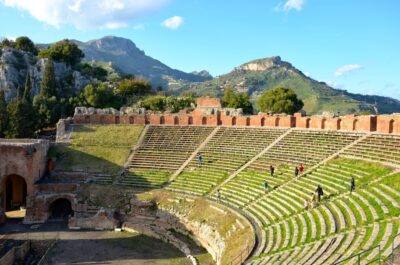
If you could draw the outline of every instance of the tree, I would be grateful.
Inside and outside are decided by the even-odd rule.
[[[250,97],[245,93],[235,93],[232,88],[228,88],[224,90],[223,105],[224,107],[237,109],[238,108],[242,108],[244,113],[250,114],[253,112],[253,108],[251,103],[250,101]]]
[[[28,37],[24,36],[20,37],[18,37],[15,42],[15,48],[20,50],[23,51],[30,52],[36,55],[38,52],[38,51],[34,44]]]
[[[39,56],[43,58],[50,58],[54,60],[54,61],[63,62],[67,64],[67,65],[74,66],[78,64],[84,56],[84,54],[75,43],[74,43],[69,40],[65,39],[65,40],[60,41],[52,45],[47,49],[40,51]]]
[[[178,112],[183,109],[192,107],[191,106],[193,102],[194,104],[194,99],[189,97],[181,97],[171,96],[166,98],[166,106],[168,110],[172,113],[174,113]]]
[[[8,123],[8,119],[7,104],[5,98],[5,94],[4,90],[0,90],[0,138],[4,138],[7,128]]]
[[[110,107],[118,109],[121,107],[121,100],[119,96],[115,94],[113,88],[104,83],[100,83],[102,84],[96,85],[90,84],[85,87],[79,96],[83,104],[89,106],[97,108],[106,108]]]
[[[31,104],[23,99],[15,98],[8,104],[7,111],[9,115],[9,122],[7,132],[6,134],[8,138],[30,138],[34,136],[35,128],[34,112]]]
[[[283,113],[292,114],[302,109],[304,103],[300,100],[292,89],[284,88],[273,88],[275,89],[268,90],[263,93],[258,100],[257,103],[258,108],[263,112]]]
[[[6,38],[0,42],[0,48],[15,48],[15,42]]]
[[[158,111],[165,111],[166,107],[166,97],[164,96],[157,95],[155,96],[150,96],[146,98],[142,101],[138,103],[139,107],[143,107],[149,110]]]
[[[29,72],[27,72],[25,84],[24,94],[23,95],[23,99],[29,102],[31,102],[31,92],[32,86]]]
[[[60,106],[58,101],[56,97],[55,96],[51,97],[47,97],[40,95],[38,95],[34,97],[33,102],[33,106],[35,110],[37,117],[36,116],[37,128],[41,129],[52,126],[59,120],[60,116]]]
[[[118,93],[124,98],[128,96],[135,96],[133,95],[142,96],[150,93],[152,89],[151,83],[149,81],[142,79],[138,79],[130,78],[128,79],[124,79],[119,82],[117,88]]]
[[[57,96],[57,84],[55,76],[54,64],[52,59],[49,59],[46,64],[45,66],[43,78],[41,83],[41,87],[40,94],[41,96],[51,98],[49,97]]]

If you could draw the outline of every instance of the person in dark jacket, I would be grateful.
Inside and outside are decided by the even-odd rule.
[[[321,200],[321,197],[324,195],[322,187],[319,185],[318,185],[316,190],[318,202],[322,201]]]
[[[270,173],[271,177],[273,177],[275,170],[275,169],[271,164],[270,167]]]
[[[296,178],[299,174],[299,169],[296,165],[294,173],[295,175]]]
[[[355,189],[355,180],[353,176],[351,177],[350,186],[350,192],[354,191]]]

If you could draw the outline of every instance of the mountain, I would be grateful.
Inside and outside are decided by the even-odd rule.
[[[348,93],[347,91],[335,89],[323,82],[319,82],[305,75],[288,62],[282,61],[280,56],[254,60],[235,68],[230,72],[226,74],[205,82],[194,84],[187,83],[178,88],[173,91],[177,93],[188,90],[194,91],[200,95],[208,95],[222,97],[224,88],[234,88],[236,91],[248,93],[253,101],[266,90],[277,87],[292,88],[303,101],[305,105],[303,109],[310,114],[320,114],[325,111],[334,112],[339,112],[343,114],[352,113],[368,112],[373,113],[387,113],[400,112],[400,101],[392,98],[377,96],[370,96]]]
[[[85,58],[84,59],[90,62],[93,61],[110,62],[126,74],[132,74],[136,76],[141,76],[150,79],[154,85],[160,85],[167,87],[169,82],[180,81],[180,80],[190,82],[200,82],[212,79],[208,72],[204,71],[199,72],[187,73],[171,68],[159,61],[145,54],[145,52],[139,49],[131,40],[119,37],[110,36],[99,39],[86,42],[74,41],[85,54]]]

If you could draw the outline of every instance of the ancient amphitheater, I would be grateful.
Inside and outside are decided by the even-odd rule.
[[[169,114],[148,114],[140,110],[125,110],[117,111],[77,109],[75,117],[58,122],[57,144],[41,140],[12,141],[0,140],[1,207],[7,212],[21,206],[26,207],[25,224],[30,225],[43,222],[52,218],[69,217],[68,224],[71,229],[113,230],[117,228],[150,236],[172,244],[184,254],[188,263],[171,262],[167,264],[398,264],[400,221],[400,115],[382,116],[308,117],[300,114],[273,116],[264,115],[242,116],[234,110],[223,110],[216,99],[199,99],[198,108],[191,113]],[[319,184],[324,193],[319,203],[315,200],[312,207],[305,209],[305,205]],[[194,250],[187,238],[180,235],[186,235],[207,250],[210,259]],[[296,176],[295,167],[303,164],[305,170]],[[355,179],[355,190],[350,192],[351,178]],[[274,174],[270,174],[270,165],[276,168]],[[14,247],[14,260],[20,254]],[[204,160],[199,162],[199,152]],[[265,190],[264,181],[269,185]]]

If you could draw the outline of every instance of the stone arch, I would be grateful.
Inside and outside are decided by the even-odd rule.
[[[341,130],[342,128],[342,119],[338,119],[337,122],[337,130]]]
[[[174,116],[174,125],[179,125],[179,118],[176,116]]]
[[[55,161],[51,158],[50,157],[47,161],[46,166],[47,171],[50,172],[54,170],[55,166]]]
[[[134,116],[129,116],[129,124],[134,124]]]
[[[236,126],[237,118],[234,116],[232,119],[232,126]]]
[[[207,117],[202,117],[202,125],[207,125]]]
[[[279,127],[280,123],[280,119],[278,116],[275,120],[275,127]]]
[[[48,205],[48,213],[49,219],[66,219],[70,216],[74,215],[73,205],[70,198],[66,197],[54,197]]]
[[[165,124],[165,120],[164,116],[161,116],[160,119],[160,124]]]
[[[188,124],[191,125],[193,124],[193,118],[194,117],[190,116],[188,118]]]
[[[326,127],[326,119],[322,119],[321,124],[321,129],[325,129]]]
[[[358,124],[358,120],[356,118],[353,122],[353,128],[352,129],[353,131],[357,131],[358,127],[357,129]]]
[[[311,118],[307,118],[306,121],[306,128],[310,128],[311,122]]]
[[[247,117],[246,120],[246,126],[250,126],[250,117]]]
[[[260,126],[265,126],[265,117],[262,117],[261,120],[260,124],[262,125]]]
[[[22,207],[26,206],[27,190],[27,185],[26,180],[22,177],[18,175],[12,174],[4,178],[2,182],[4,189],[2,201],[3,201],[3,208],[7,211],[12,210],[16,210]]]
[[[388,132],[391,134],[394,133],[395,122],[392,118],[389,122],[389,128]]]
[[[118,116],[115,117],[115,122],[116,124],[120,124],[120,117]]]

